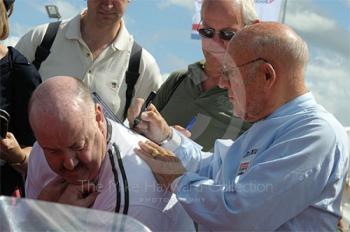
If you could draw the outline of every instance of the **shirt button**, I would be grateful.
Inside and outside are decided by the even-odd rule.
[[[87,72],[90,74],[93,72],[90,70]]]
[[[89,57],[90,55],[90,53],[86,53],[86,56]]]
[[[112,88],[115,89],[119,86],[118,85],[116,82],[112,82]]]

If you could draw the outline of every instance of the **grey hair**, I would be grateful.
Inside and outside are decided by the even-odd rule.
[[[254,0],[236,0],[237,3],[241,5],[243,18],[244,24],[247,25],[253,24],[254,21],[258,20],[257,12],[256,11],[255,4]]]
[[[257,13],[255,8],[255,4],[254,0],[226,0],[228,1],[232,1],[232,3],[234,3],[240,6],[241,8],[242,15],[244,24],[246,25],[250,25],[254,23],[254,21],[258,20],[258,18]],[[203,6],[201,9],[201,18],[203,14],[202,9],[203,11]],[[218,1],[216,0],[206,0],[209,1]]]

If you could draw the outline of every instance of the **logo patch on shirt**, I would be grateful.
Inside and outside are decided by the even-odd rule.
[[[253,149],[249,151],[248,151],[244,157],[241,161],[239,166],[239,170],[238,171],[237,176],[244,174],[248,169],[250,166],[251,161],[254,159],[258,150],[259,149]]]

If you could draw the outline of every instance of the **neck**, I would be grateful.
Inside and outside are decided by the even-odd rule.
[[[201,84],[203,91],[205,92],[217,86],[218,86],[219,81],[220,79],[220,75],[221,75],[219,70],[217,69],[212,69],[207,67],[209,66],[205,64],[204,67],[205,78]]]

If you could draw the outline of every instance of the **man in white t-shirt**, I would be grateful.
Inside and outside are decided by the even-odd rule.
[[[80,79],[85,83],[94,91],[98,93],[120,119],[122,119],[126,101],[125,100],[127,85],[125,79],[125,74],[128,68],[129,61],[134,39],[127,29],[123,17],[129,3],[128,0],[109,1],[103,0],[87,0],[87,8],[75,17],[69,20],[64,20],[60,25],[54,41],[53,41],[49,56],[42,62],[39,72],[43,81],[51,77],[60,75],[71,76]],[[140,74],[134,89],[134,97],[139,97],[146,98],[150,92],[159,88],[162,82],[162,79],[159,68],[154,58],[146,49],[142,49],[140,63],[138,73]],[[16,44],[16,48],[32,63],[35,59],[36,48],[41,44],[49,24],[45,24],[34,28],[24,35]]]
[[[139,220],[146,225],[153,231],[183,231],[193,230],[193,223],[172,194],[164,190],[157,184],[149,167],[133,152],[139,141],[146,141],[144,137],[133,133],[122,125],[105,119],[100,105],[93,102],[89,88],[80,81],[71,77],[52,77],[39,86],[33,94],[29,107],[29,119],[37,140],[33,147],[29,161],[28,174],[26,182],[26,196],[32,198],[127,214]]]

